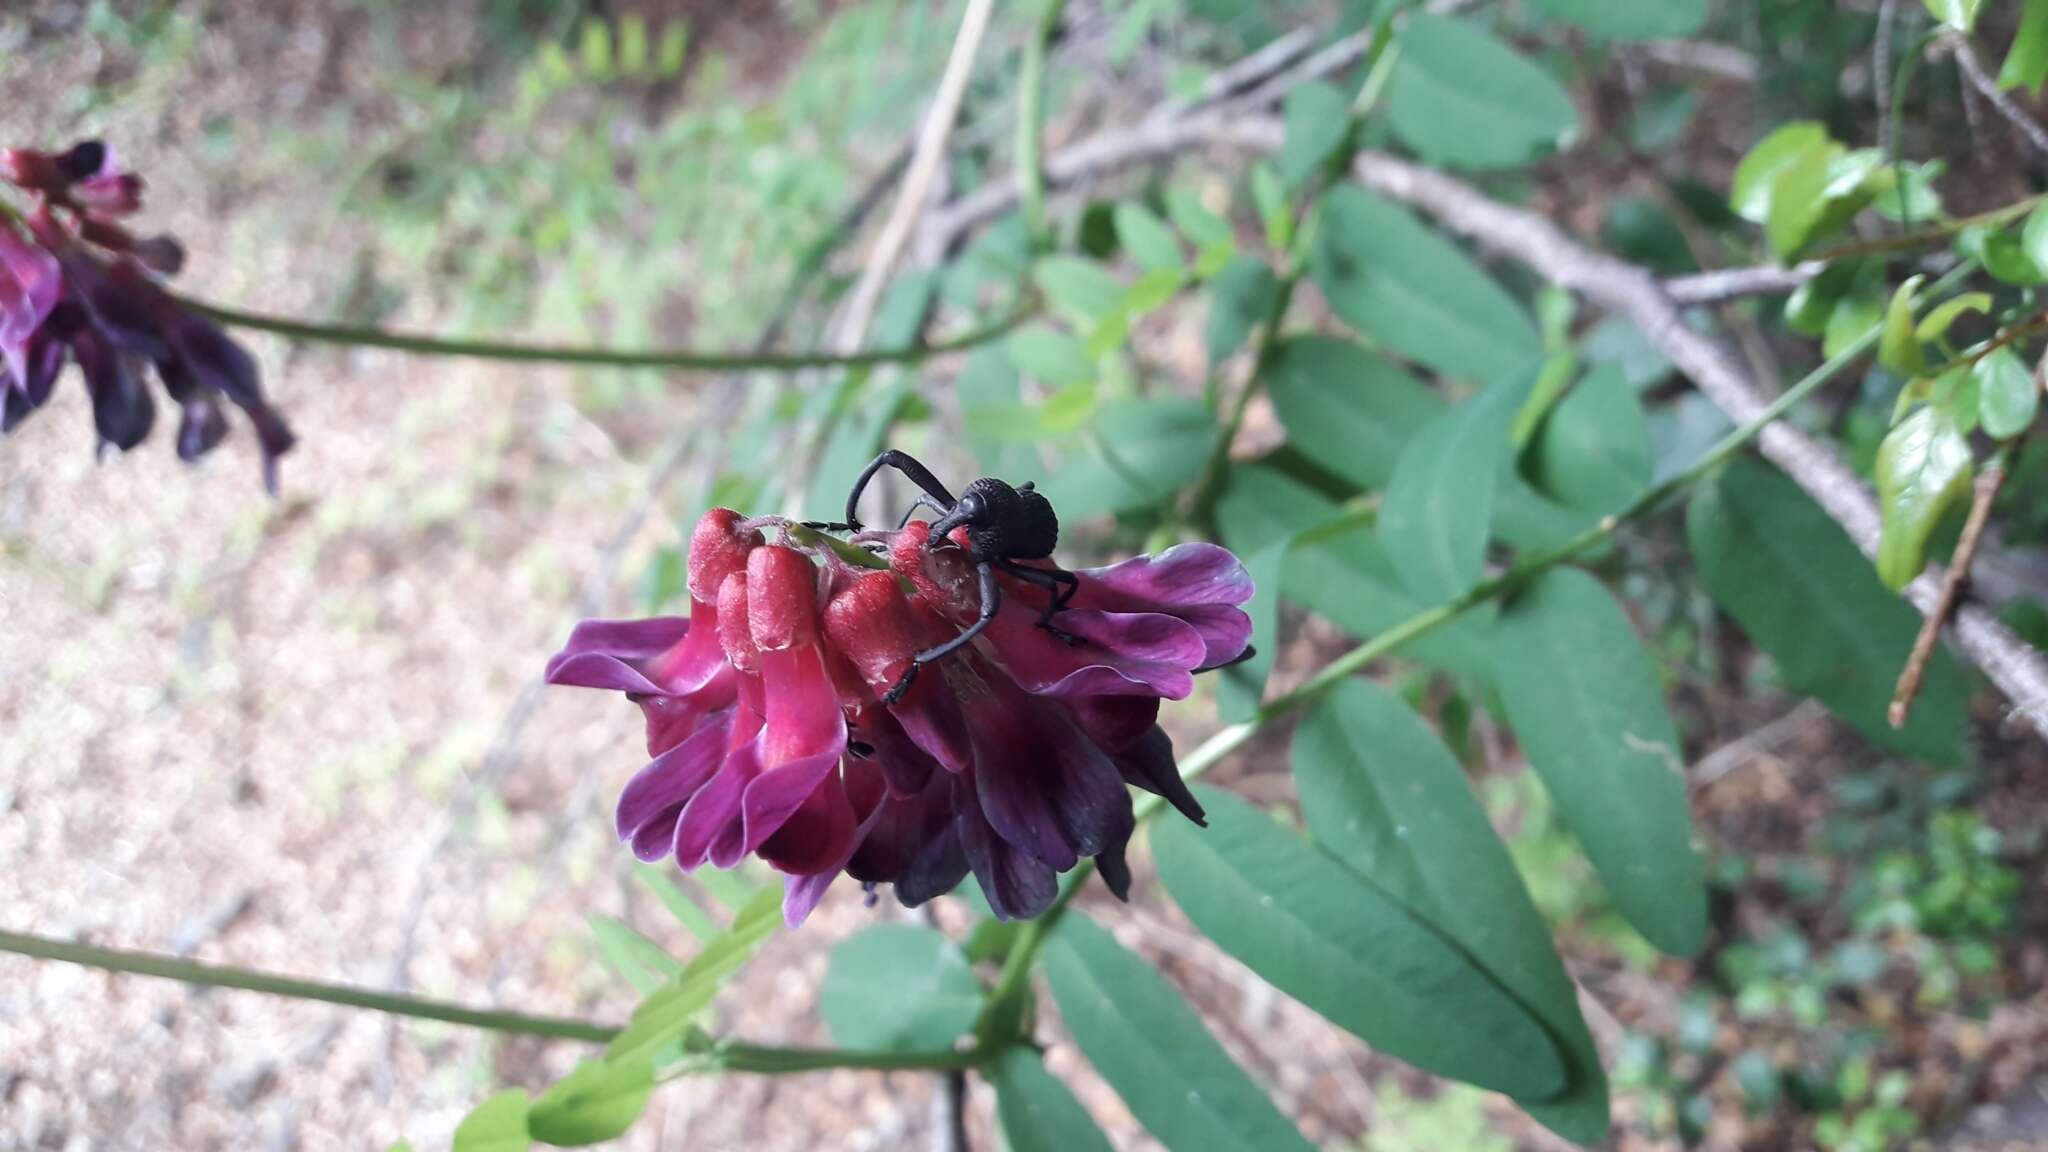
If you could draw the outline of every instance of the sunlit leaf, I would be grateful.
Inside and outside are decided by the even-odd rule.
[[[706,945],[668,984],[640,1004],[625,1030],[607,1045],[606,1060],[620,1062],[650,1060],[654,1053],[684,1034],[698,1013],[707,1008],[727,979],[735,973],[781,922],[781,892],[775,888],[762,889],[738,912],[724,935]]]
[[[1980,420],[1985,433],[1997,439],[2005,439],[2020,435],[2033,425],[2038,411],[2042,389],[2041,380],[2011,348],[1999,348],[1980,360],[1972,369],[1977,382]]]
[[[648,1057],[625,1060],[585,1060],[570,1074],[533,1102],[526,1123],[535,1140],[556,1146],[577,1147],[612,1140],[628,1130],[643,1111],[654,1084],[652,1061]]]
[[[1091,384],[1097,379],[1096,365],[1081,342],[1066,334],[1044,326],[1031,326],[1016,331],[1008,337],[1005,346],[1012,362],[1023,373],[1055,387]]]
[[[1123,299],[1125,288],[1122,282],[1101,265],[1082,257],[1070,255],[1055,255],[1042,258],[1033,269],[1033,279],[1058,311],[1077,327],[1086,328],[1110,313]]]
[[[1915,338],[1922,343],[1934,342],[1945,337],[1949,328],[1962,316],[1969,313],[1988,314],[1993,306],[1993,299],[1990,294],[1982,292],[1963,293],[1944,301],[1934,307],[1921,319],[1914,332]]]
[[[1939,406],[1931,405],[1916,409],[1890,431],[1879,448],[1875,476],[1882,515],[1882,529],[1876,562],[1879,578],[1894,592],[1905,587],[1925,566],[1928,540],[1944,513],[1968,497],[1974,463],[1967,439],[1951,413]]]
[[[1983,0],[1925,0],[1928,11],[1937,19],[1959,32],[1967,34],[1971,31]]]
[[[1886,313],[1878,350],[1879,361],[1886,368],[1899,375],[1910,377],[1919,375],[1925,367],[1924,352],[1917,337],[1914,310],[1914,297],[1924,277],[1915,276],[1900,285],[1893,295]]]
[[[1766,224],[1770,218],[1776,185],[1786,172],[1811,153],[1825,150],[1830,141],[1825,127],[1817,122],[1795,121],[1780,126],[1754,145],[1738,165],[1732,184],[1730,204],[1739,215],[1753,223]]]
[[[2048,0],[2026,0],[2019,29],[2001,68],[1997,83],[2003,88],[2023,88],[2036,95],[2048,78]]]
[[[529,1099],[522,1089],[508,1089],[492,1096],[474,1108],[456,1127],[452,1141],[452,1152],[526,1152],[532,1146],[527,1124]]]

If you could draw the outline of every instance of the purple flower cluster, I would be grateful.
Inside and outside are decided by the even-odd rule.
[[[181,458],[194,461],[218,445],[228,432],[222,398],[246,412],[262,446],[266,486],[276,491],[276,460],[294,444],[293,433],[264,397],[255,360],[214,321],[193,312],[164,289],[156,277],[175,275],[183,263],[183,248],[170,236],[137,237],[119,221],[140,209],[143,180],[120,166],[110,147],[88,140],[57,154],[20,148],[0,151],[0,179],[32,197],[32,208],[20,216],[0,202],[0,432],[10,432],[49,398],[66,359],[77,362],[91,398],[99,444],[126,452],[142,442],[154,425],[156,404],[143,375],[149,365],[181,414],[176,447]]]
[[[1038,625],[1047,592],[1005,574],[1001,611],[978,640],[924,669],[894,703],[883,702],[919,653],[959,633],[978,613],[974,566],[963,535],[934,544],[924,523],[864,535],[890,561],[890,571],[853,566],[830,547],[809,547],[775,517],[752,521],[724,508],[707,513],[694,530],[689,559],[690,617],[581,623],[547,668],[549,682],[623,691],[643,709],[651,762],[628,782],[617,807],[617,830],[641,860],[730,867],[752,853],[786,875],[785,918],[799,924],[843,871],[869,887],[887,883],[908,907],[953,890],[971,870],[999,918],[1032,918],[1055,900],[1059,874],[1092,856],[1111,891],[1124,898],[1131,878],[1123,857],[1135,824],[1127,783],[1160,794],[1198,824],[1204,815],[1177,772],[1171,742],[1155,721],[1161,700],[1187,697],[1194,673],[1233,662],[1249,644],[1251,579],[1231,552],[1209,544],[1186,544],[1104,568],[1086,570],[1054,633]],[[769,544],[761,528],[780,529],[783,540]]]

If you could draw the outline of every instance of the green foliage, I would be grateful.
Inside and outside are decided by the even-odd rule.
[[[945,1048],[971,1028],[982,1009],[982,990],[960,948],[935,930],[924,926],[881,924],[866,929],[843,942],[834,950],[819,1003],[835,1043],[854,1048],[933,1051]]]
[[[1980,425],[1987,435],[1999,439],[2015,438],[2031,428],[2038,413],[2043,383],[2020,357],[2009,348],[1998,348],[1983,358],[1971,370],[1978,396]]]
[[[1614,3],[1609,0],[1534,0],[1534,6],[1552,19],[1574,23],[1597,35],[1614,40],[1634,40],[1688,37],[1699,31],[1708,14],[1708,0],[1646,0],[1640,3]]]
[[[1170,821],[1154,831],[1162,882],[1199,929],[1273,985],[1384,1052],[1453,1078],[1536,1100],[1557,1095],[1566,1080],[1557,1050],[1539,1023],[1432,928],[1246,803],[1214,789],[1197,789],[1210,821],[1207,829]]]
[[[1068,912],[1053,931],[1042,955],[1045,971],[1063,1019],[1083,1053],[1144,1126],[1172,1152],[1270,1152],[1307,1151],[1311,1146],[1216,1042],[1181,996],[1155,971],[1082,913]]]
[[[1388,97],[1387,113],[1390,126],[1407,146],[1428,162],[1454,168],[1487,169],[1522,166],[1567,145],[1578,131],[1576,110],[1569,96],[1552,76],[1470,22],[1420,12],[1411,15],[1398,45],[1400,54]]]
[[[509,1089],[492,1096],[474,1108],[458,1125],[453,1135],[452,1152],[525,1152],[532,1145],[528,1130],[528,1101],[526,1093],[519,1089]]]
[[[1033,1053],[1015,1046],[1005,1051],[988,1073],[997,1095],[997,1119],[1009,1152],[1112,1152],[1110,1143],[1069,1090],[1045,1069],[1040,1059]]]
[[[559,1147],[579,1147],[611,1140],[627,1131],[643,1111],[654,1084],[651,1058],[587,1060],[532,1103],[527,1115],[527,1127],[533,1139]]]
[[[1505,380],[1439,415],[1409,439],[1394,467],[1381,508],[1379,538],[1409,591],[1427,602],[1451,600],[1475,586],[1481,574],[1496,487],[1497,468],[1506,453],[1509,429],[1527,391],[1527,383]]]
[[[1878,449],[1876,479],[1882,517],[1882,532],[1876,561],[1879,578],[1895,592],[1913,580],[1925,565],[1928,540],[1945,513],[1967,501],[1973,472],[1972,456],[1965,432],[1954,413],[1943,406],[1931,404],[1914,410],[1893,429]]]
[[[1861,211],[1897,185],[1898,175],[1875,149],[1850,150],[1830,138],[1823,124],[1801,121],[1780,126],[1756,144],[1736,170],[1729,203],[1741,217],[1764,226],[1770,249],[1782,260],[1791,260],[1814,244],[1841,230]]]
[[[2037,95],[2044,83],[2048,83],[2048,0],[2024,0],[2023,14],[2020,26],[2001,68],[1998,81],[2001,88],[2022,88]]]

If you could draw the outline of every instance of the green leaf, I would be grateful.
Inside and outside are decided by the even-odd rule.
[[[1208,310],[1205,333],[1205,347],[1209,364],[1216,365],[1236,351],[1264,321],[1271,310],[1278,288],[1277,279],[1265,261],[1249,253],[1239,253],[1231,258],[1209,283]]]
[[[526,1092],[515,1088],[497,1093],[475,1107],[456,1127],[452,1141],[452,1152],[526,1152],[532,1145],[527,1125],[528,1103]]]
[[[1447,241],[1418,222],[1409,212],[1354,186],[1344,186],[1325,196],[1311,261],[1311,273],[1333,309],[1349,326],[1392,350],[1447,374],[1488,382],[1525,369],[1543,353],[1535,324],[1519,303]]]
[[[1035,455],[1014,438],[1001,434],[1022,419],[1027,411],[1022,400],[1018,370],[1003,347],[983,347],[970,355],[956,376],[954,386],[968,434],[968,442],[981,475],[1014,476],[1036,467]]]
[[[849,379],[846,395],[852,400],[842,412],[814,474],[804,503],[821,516],[835,516],[843,507],[844,477],[854,474],[880,451],[894,424],[914,394],[912,379],[899,375],[872,392],[861,387],[862,381],[856,376]]]
[[[1860,277],[1857,286],[1837,304],[1829,317],[1823,338],[1823,355],[1832,359],[1885,321],[1887,302],[1883,295],[1881,277],[1872,277],[1867,283]]]
[[[617,918],[599,915],[590,917],[590,926],[601,951],[608,963],[643,995],[651,993],[667,979],[679,973],[683,966],[664,949]]]
[[[1691,37],[1701,29],[1708,14],[1708,0],[1533,0],[1534,6],[1552,19],[1575,24],[1598,36],[1611,40],[1644,40]]]
[[[1956,320],[1966,313],[1988,314],[1993,306],[1993,299],[1990,294],[1981,291],[1962,294],[1942,302],[1921,319],[1914,332],[1915,337],[1921,344],[1943,339]]]
[[[1231,1060],[1180,995],[1149,964],[1122,948],[1110,934],[1081,912],[1071,910],[1062,917],[1041,954],[1047,978],[1062,1017],[1084,1055],[1153,1136],[1174,1152],[1311,1152],[1311,1146],[1272,1103],[1267,1094]]]
[[[1384,1053],[1461,1081],[1540,1100],[1562,1089],[1565,1074],[1556,1047],[1532,1015],[1469,961],[1453,944],[1375,887],[1362,882],[1251,805],[1227,793],[1200,787],[1198,794],[1210,821],[1206,830],[1178,820],[1154,827],[1153,844],[1163,884],[1197,927],[1262,978]]]
[[[1760,461],[1740,456],[1693,498],[1688,514],[1688,537],[1702,581],[1711,596],[1775,662],[1787,690],[1815,697],[1880,748],[1946,766],[1960,763],[1967,690],[1959,669],[1945,650],[1937,648],[1907,726],[1894,731],[1885,716],[1900,661],[1913,643],[1920,624],[1919,614],[1885,589],[1847,534],[1792,481]]]
[[[1294,226],[1294,217],[1291,204],[1287,196],[1284,183],[1269,163],[1254,164],[1251,174],[1251,186],[1255,205],[1259,213],[1268,246],[1277,253],[1287,250],[1292,242]]]
[[[1959,32],[1967,34],[1971,31],[1983,0],[1925,0],[1928,11],[1938,20]]]
[[[1530,382],[1505,381],[1440,414],[1413,436],[1397,460],[1382,501],[1378,536],[1407,588],[1429,603],[1458,597],[1477,583],[1482,571],[1500,465],[1507,452],[1509,428]]]
[[[2042,389],[2041,383],[2020,357],[2008,347],[2001,347],[1979,360],[1972,370],[1977,385],[1981,425],[1986,434],[1996,439],[2008,439],[2026,432],[2036,420]]]
[[[972,1028],[982,1006],[982,989],[958,946],[930,927],[906,924],[878,924],[843,941],[833,952],[821,994],[820,1008],[835,1043],[852,1049],[941,1050]]]
[[[1116,206],[1114,217],[1120,245],[1145,272],[1183,271],[1184,263],[1180,242],[1159,218],[1143,206],[1132,202],[1122,202]]]
[[[628,1131],[642,1113],[654,1085],[652,1059],[640,1058],[629,1060],[585,1060],[570,1074],[533,1102],[527,1121],[533,1138],[547,1144],[566,1147],[584,1146],[611,1140]]]
[[[1071,255],[1056,255],[1042,258],[1033,269],[1033,279],[1058,311],[1078,328],[1088,328],[1109,314],[1124,299],[1125,287],[1114,275],[1094,261]]]
[[[1022,372],[1055,387],[1093,384],[1098,379],[1095,363],[1079,340],[1046,326],[1031,326],[1016,331],[1008,337],[1005,346],[1012,363]]]
[[[1595,579],[1575,569],[1557,569],[1544,574],[1502,611],[1494,676],[1508,718],[1561,815],[1583,847],[1624,917],[1656,947],[1672,955],[1691,955],[1705,943],[1706,911],[1703,864],[1693,846],[1680,744],[1664,700],[1657,667],[1641,645],[1622,609]]]
[[[2037,268],[2048,268],[2048,200],[2031,210],[2025,220],[2020,235],[2020,249],[2027,259]]]
[[[2048,0],[2026,0],[2018,32],[2001,68],[1998,80],[2000,88],[2024,88],[2036,96],[2048,77]]]
[[[1951,413],[1936,405],[1917,409],[1891,430],[1879,447],[1874,475],[1883,519],[1876,565],[1879,577],[1893,592],[1904,588],[1925,566],[1928,539],[1945,512],[1968,497],[1974,463],[1967,439]]]
[[[1168,215],[1173,224],[1200,249],[1205,250],[1234,246],[1235,238],[1231,226],[1225,218],[1209,210],[1193,190],[1183,187],[1173,187],[1166,192],[1165,197]]]
[[[1518,167],[1563,148],[1578,132],[1577,112],[1569,96],[1551,75],[1470,22],[1415,11],[1402,34],[1400,54],[1388,94],[1387,117],[1393,132],[1427,162],[1452,168],[1483,169]]]
[[[1774,254],[1782,260],[1790,260],[1818,234],[1820,221],[1828,208],[1827,197],[1831,166],[1840,149],[1838,145],[1829,144],[1800,154],[1778,171],[1772,186],[1769,212],[1765,225],[1766,239]]]
[[[1299,188],[1328,161],[1349,132],[1349,101],[1343,93],[1327,83],[1311,82],[1294,87],[1287,95],[1284,104],[1285,130],[1282,149],[1275,160],[1276,171],[1284,185],[1291,189]]]
[[[1545,1102],[1522,1102],[1534,1117],[1571,1141],[1592,1146],[1605,1140],[1609,1123],[1607,1084],[1597,1053],[1578,1006],[1577,993],[1511,858],[1470,790],[1461,766],[1426,724],[1396,696],[1370,681],[1354,679],[1341,683],[1313,707],[1296,734],[1291,758],[1304,816],[1315,842],[1454,941],[1512,995],[1533,1011],[1558,1042],[1568,1076],[1565,1095]]]
[[[1743,218],[1760,225],[1767,224],[1771,217],[1775,189],[1780,179],[1812,152],[1825,152],[1830,142],[1825,126],[1813,121],[1796,121],[1782,125],[1760,140],[1739,163],[1733,181],[1730,199],[1731,207]]]
[[[740,909],[726,932],[699,952],[674,979],[639,1005],[624,1031],[606,1046],[606,1060],[615,1062],[642,1061],[685,1033],[697,1014],[709,1005],[723,984],[742,965],[781,922],[781,892],[775,888],[763,888]]]
[[[1068,453],[1057,467],[1037,477],[1039,489],[1046,493],[1067,523],[1102,515],[1154,507],[1170,499],[1194,480],[1208,458],[1219,432],[1207,409],[1197,400],[1179,395],[1121,399],[1102,404],[1095,413],[1093,434],[1084,447]]]
[[[1915,275],[1900,285],[1892,297],[1887,310],[1879,345],[1879,361],[1887,369],[1901,376],[1912,377],[1921,374],[1925,367],[1924,352],[1916,336],[1916,324],[1914,312],[1914,297],[1924,277]]]
[[[1541,488],[1571,507],[1602,516],[1620,512],[1649,486],[1653,473],[1651,446],[1641,401],[1617,367],[1609,366],[1593,370],[1572,390],[1543,423],[1536,447],[1534,476]]]
[[[1383,488],[1394,473],[1395,462],[1412,436],[1446,409],[1435,393],[1394,364],[1351,340],[1312,335],[1286,338],[1276,346],[1266,368],[1267,391],[1292,446],[1329,471],[1366,489]]]
[[[997,1120],[1008,1152],[1113,1152],[1111,1144],[1072,1093],[1044,1068],[1039,1055],[1021,1046],[1008,1047],[988,1070],[988,1077],[997,1094]]]

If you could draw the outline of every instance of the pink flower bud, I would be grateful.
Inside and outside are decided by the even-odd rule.
[[[740,529],[741,514],[730,509],[714,508],[703,515],[693,530],[687,565],[687,586],[693,599],[707,603],[715,602],[728,575],[745,572],[748,552],[764,543],[759,532]]]
[[[824,631],[832,647],[846,656],[869,686],[886,691],[902,678],[920,647],[909,605],[894,574],[876,571],[855,578],[833,597],[824,612]]]
[[[782,546],[765,546],[750,553],[747,559],[748,619],[754,643],[763,650],[775,651],[817,643],[817,569],[805,554]]]
[[[729,573],[718,587],[716,595],[718,637],[728,662],[744,673],[756,671],[758,653],[748,623],[748,582],[745,572]]]

